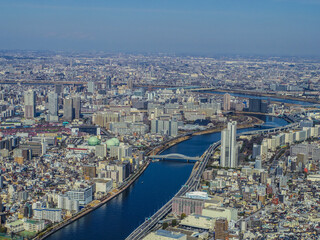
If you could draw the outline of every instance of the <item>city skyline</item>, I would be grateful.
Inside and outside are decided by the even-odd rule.
[[[58,240],[63,239],[162,240],[317,239],[320,235],[320,46],[320,0],[201,0],[134,0],[91,0],[0,0],[0,239]]]

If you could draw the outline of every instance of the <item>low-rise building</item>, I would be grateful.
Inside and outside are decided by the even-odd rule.
[[[214,230],[215,222],[215,218],[200,215],[196,214],[192,214],[188,216],[181,221],[180,225],[196,228],[208,230]]]
[[[38,232],[42,231],[45,227],[45,221],[43,220],[35,220],[27,219],[29,220],[25,220],[23,224],[25,230],[27,231],[34,232]]]
[[[178,240],[187,240],[187,235],[180,233],[172,232],[160,229],[155,232],[153,232],[149,234],[144,238],[142,239],[147,240],[173,240],[171,239]]]

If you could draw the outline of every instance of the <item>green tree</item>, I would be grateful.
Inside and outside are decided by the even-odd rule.
[[[7,228],[3,226],[0,226],[0,232],[2,233],[6,233],[7,232]]]
[[[166,222],[165,221],[162,225],[162,229],[166,229],[168,227],[168,223]]]
[[[186,216],[185,212],[184,214],[183,212],[181,215],[181,220],[185,218]]]
[[[171,223],[172,226],[176,226],[177,224],[177,220],[175,219],[173,219]]]

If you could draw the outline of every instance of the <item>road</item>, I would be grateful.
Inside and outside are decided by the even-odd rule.
[[[177,193],[174,197],[186,195],[184,194],[191,191],[197,190],[200,184],[202,174],[205,169],[209,159],[217,148],[221,143],[221,140],[211,145],[203,155],[202,160],[197,168],[193,169],[193,170],[189,178],[185,184]],[[130,234],[125,240],[137,240],[141,239],[148,234],[155,225],[171,211],[172,204],[173,198],[169,201],[153,215],[153,216],[149,218]],[[291,124],[281,127],[274,128],[270,129],[259,130],[236,134],[239,136],[242,135],[252,135],[260,133],[274,132],[286,130],[293,128],[298,126],[298,123],[291,123]]]

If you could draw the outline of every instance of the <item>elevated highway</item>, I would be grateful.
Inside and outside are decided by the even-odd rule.
[[[199,165],[199,166],[194,169],[193,170],[189,178],[182,188],[178,191],[174,197],[181,196],[185,195],[188,192],[198,189],[203,171],[204,171],[208,161],[214,152],[216,148],[220,145],[220,140],[210,146],[203,155],[202,160]],[[147,235],[152,228],[163,218],[171,211],[172,204],[173,198],[172,198],[161,208],[152,216],[149,218],[130,234],[125,240],[136,240],[141,239]]]
[[[213,154],[216,149],[220,146],[221,142],[222,141],[218,141],[211,145],[205,152],[202,156],[202,160],[198,166],[194,168],[188,180],[176,194],[174,197],[183,196],[188,192],[197,190],[199,187],[202,174],[210,158]],[[130,234],[125,240],[139,240],[146,236],[158,222],[166,216],[171,210],[172,206],[173,198],[172,198],[161,208],[143,223]],[[284,126],[271,129],[264,129],[241,133],[237,134],[238,136],[243,135],[250,135],[282,131],[297,127],[300,123],[291,123],[291,124]]]
[[[299,123],[290,123],[292,124],[287,124],[289,125],[274,128],[266,129],[257,130],[246,132],[241,133],[240,135],[251,135],[267,133],[273,133],[289,130],[299,126]]]

